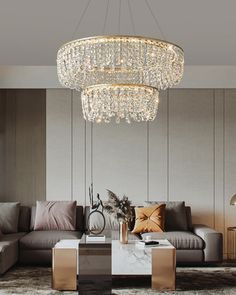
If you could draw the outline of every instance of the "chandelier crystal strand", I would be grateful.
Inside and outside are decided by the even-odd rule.
[[[140,84],[154,87],[158,89],[165,89],[173,86],[179,83],[183,75],[184,57],[182,49],[176,45],[160,40],[141,37],[117,36],[104,36],[102,37],[94,37],[72,41],[66,44],[59,49],[57,57],[58,75],[61,84],[70,88],[80,90],[89,86],[101,84]]]
[[[121,119],[125,119],[128,124],[133,120],[138,122],[143,121],[152,121],[155,119],[159,102],[159,94],[158,90],[152,87],[140,85],[111,85],[106,84],[102,85],[98,85],[90,86],[84,89],[81,94],[83,114],[85,119],[94,122],[98,123],[102,122],[109,123],[114,116],[116,122],[119,123]]]
[[[157,112],[159,90],[165,89],[173,86],[179,83],[183,75],[184,63],[184,54],[182,49],[177,45],[157,39],[133,36],[99,36],[71,41],[60,48],[57,55],[57,70],[60,83],[65,87],[82,91],[81,99],[82,99],[84,119],[95,122],[110,122],[112,117],[116,117],[116,123],[123,119],[129,122],[132,120],[137,121],[150,121],[154,120]]]

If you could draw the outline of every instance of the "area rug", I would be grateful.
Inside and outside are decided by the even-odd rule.
[[[138,294],[143,294],[147,295],[152,294],[186,294],[190,295],[195,294],[205,294],[203,295],[214,294],[231,295],[236,294],[236,267],[201,267],[189,268],[183,267],[185,268],[177,268],[177,276],[176,280],[177,284],[177,288],[175,292],[157,292],[150,289],[150,279],[145,278],[141,279],[123,280],[119,280],[119,284],[115,281],[113,292],[113,294],[121,295],[125,294],[129,295]],[[10,294],[14,295],[18,294],[35,295],[55,295],[63,294],[72,295],[79,294],[76,292],[64,292],[56,291],[51,289],[51,268],[35,267],[22,267],[18,266],[13,268],[0,278],[0,295],[5,294]]]

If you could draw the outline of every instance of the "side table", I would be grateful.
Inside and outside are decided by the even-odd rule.
[[[78,258],[78,245],[80,240],[74,239],[76,240],[62,240],[57,243],[52,250],[52,288],[57,290],[64,291],[73,291],[77,290],[77,284],[78,264],[77,266]]]
[[[236,227],[228,227],[227,230],[227,259],[230,260],[236,260]]]

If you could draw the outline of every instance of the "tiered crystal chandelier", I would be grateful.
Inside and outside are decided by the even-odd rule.
[[[152,121],[155,119],[159,102],[159,90],[165,89],[173,86],[179,83],[183,75],[184,59],[184,54],[182,49],[175,44],[157,39],[133,36],[124,36],[116,35],[114,36],[100,36],[74,40],[62,46],[59,50],[57,56],[57,66],[59,81],[63,86],[81,91],[83,114],[85,119],[94,122],[110,122],[113,117],[117,123],[124,118],[128,123],[132,121]]]

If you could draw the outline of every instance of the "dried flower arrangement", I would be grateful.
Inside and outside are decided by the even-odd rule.
[[[112,215],[119,221],[130,222],[133,217],[133,212],[131,206],[131,201],[129,201],[127,196],[124,195],[123,198],[119,198],[115,193],[110,190],[107,190],[108,194],[108,201],[106,202],[104,202],[104,208],[108,213]]]

